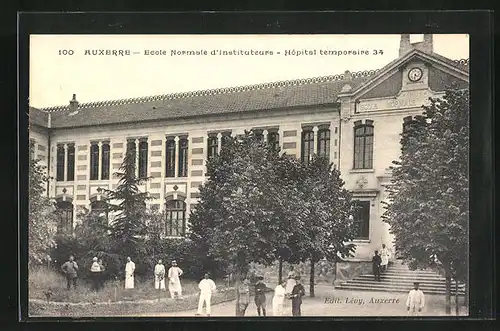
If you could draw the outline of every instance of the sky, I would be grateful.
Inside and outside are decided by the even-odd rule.
[[[68,104],[74,93],[80,103],[138,97],[255,84],[286,80],[341,74],[348,70],[352,72],[366,70],[379,69],[398,57],[400,35],[32,35],[30,39],[30,106],[41,108]],[[452,59],[469,59],[469,35],[449,35],[434,35],[434,52]],[[116,55],[87,55],[93,50],[116,50]],[[206,52],[206,55],[171,55],[175,52],[190,51]],[[267,55],[234,54],[243,51],[252,51],[268,51]],[[146,50],[160,52],[166,55],[145,55]],[[412,42],[421,40],[423,35],[411,35]],[[232,55],[220,55],[220,51],[234,51]],[[120,51],[129,51],[131,55],[120,55]],[[351,53],[338,55],[338,51]]]

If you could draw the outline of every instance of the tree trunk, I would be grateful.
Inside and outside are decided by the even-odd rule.
[[[447,270],[446,272],[445,277],[446,281],[445,294],[445,311],[447,315],[450,315],[451,313],[451,278]]]
[[[283,266],[283,262],[281,258],[279,260],[278,280],[278,283],[281,284],[282,282],[282,278]]]
[[[458,317],[459,314],[459,299],[458,284],[458,280],[455,280],[455,312]]]
[[[315,269],[314,271],[315,264],[313,260],[311,258],[310,265],[310,297],[315,297],[314,289],[315,275]]]
[[[235,316],[241,316],[240,307],[240,294],[239,290],[240,286],[240,277],[239,273],[235,273],[235,285],[236,297]]]

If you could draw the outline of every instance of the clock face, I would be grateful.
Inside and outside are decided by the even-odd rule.
[[[422,75],[422,70],[419,68],[413,68],[409,71],[408,76],[410,80],[410,81],[415,82],[421,79]]]

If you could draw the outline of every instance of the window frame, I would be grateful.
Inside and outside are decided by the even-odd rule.
[[[66,201],[60,200],[55,203],[58,216],[58,225],[57,223],[58,232],[72,232],[74,224],[74,204],[70,201]],[[70,215],[70,217],[67,216]]]
[[[99,180],[99,146],[97,142],[92,142],[90,148],[90,161],[89,159],[90,165],[90,173],[89,180]]]
[[[67,145],[67,163],[66,168],[67,166],[66,180],[69,181],[74,181],[75,179],[75,161],[76,155],[75,144],[72,143]]]
[[[171,178],[175,177],[175,162],[176,154],[175,139],[172,137],[167,137],[165,144],[166,144],[165,148],[165,177]],[[171,143],[172,148],[168,147]]]
[[[188,137],[180,137],[179,142],[178,168],[178,171],[177,176],[180,177],[187,177],[188,175],[188,162],[189,154],[188,156],[189,148],[189,142]]]
[[[137,163],[138,161],[138,177],[141,178],[147,178],[148,174],[148,154],[149,148],[148,141],[145,139],[141,139],[138,144],[139,149],[138,158]]]
[[[218,149],[218,137],[215,135],[209,135],[207,141],[207,159],[211,159],[217,155]],[[222,140],[221,143],[222,145]]]
[[[329,128],[320,128],[318,131],[318,136],[317,153],[319,156],[323,156],[329,159],[330,159],[330,157],[331,133]],[[323,151],[322,148],[322,142],[324,145]]]
[[[184,237],[186,234],[186,216],[187,205],[185,201],[179,199],[175,200],[169,200],[165,202],[165,235],[168,237]],[[174,220],[176,221],[176,227],[174,232]],[[180,212],[183,218],[179,218],[179,214]],[[179,229],[179,221],[181,221],[180,228],[180,232]],[[174,204],[171,209],[171,205]],[[174,215],[177,217],[174,219]]]
[[[374,126],[372,120],[366,120],[365,123],[361,123],[361,121],[354,122],[354,134],[353,165],[353,169],[373,169],[374,145]],[[371,128],[371,133],[366,131]],[[367,152],[367,145],[370,148]],[[357,150],[362,149],[361,153]],[[370,141],[370,143],[366,142]]]
[[[280,140],[279,142],[280,136],[279,138],[279,133],[280,132],[272,130],[274,131],[268,131],[267,142],[273,149],[278,149],[280,145]]]
[[[110,152],[111,148],[109,142],[103,142],[101,146],[101,179],[104,180],[109,180],[110,178]]]
[[[314,154],[314,131],[311,129],[303,129],[302,133],[301,134],[301,158],[302,162],[309,162]],[[305,155],[306,148],[306,144],[307,146],[307,152],[308,150],[307,161],[306,158],[306,153]],[[306,140],[306,137],[309,137],[311,138]]]
[[[354,199],[355,207],[354,219],[357,224],[359,222],[357,229],[357,234],[355,235],[355,239],[362,240],[370,240],[370,227],[371,201],[367,200],[358,199]],[[366,219],[363,218],[366,217]]]
[[[65,152],[64,144],[57,144],[56,151],[56,181],[65,181],[65,166],[66,168],[65,161],[65,156],[66,150]]]

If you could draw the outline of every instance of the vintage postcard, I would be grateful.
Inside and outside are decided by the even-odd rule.
[[[324,35],[30,35],[29,120],[30,155],[29,178],[29,256],[28,313],[30,317],[223,317],[367,316],[396,317],[468,316],[469,188],[469,35],[454,34]]]

